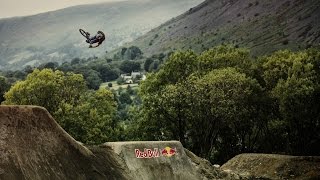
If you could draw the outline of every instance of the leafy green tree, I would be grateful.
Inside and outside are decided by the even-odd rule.
[[[115,68],[111,68],[111,66],[106,64],[101,64],[95,67],[92,68],[94,69],[100,73],[101,77],[104,82],[109,81],[111,81],[117,79],[119,76],[119,69]]]
[[[124,60],[132,60],[139,59],[141,58],[143,53],[142,52],[137,46],[132,46],[128,48],[124,54],[123,57]]]
[[[59,66],[57,62],[49,62],[42,64],[37,68],[42,69],[50,69],[54,70]]]
[[[69,62],[65,62],[61,64],[57,69],[64,72],[69,72],[74,70],[70,63]]]
[[[126,89],[126,92],[130,95],[134,95],[135,93],[135,92],[131,86],[129,84]]]
[[[12,86],[8,92],[4,94],[5,99],[4,104],[32,105],[36,105],[44,107],[51,113],[55,112],[59,107],[62,102],[66,102],[72,104],[76,103],[81,95],[86,89],[85,82],[82,76],[77,74],[69,73],[64,73],[60,71],[54,71],[50,69],[46,69],[40,70],[37,69],[27,76],[26,80],[17,82],[14,86]]]
[[[119,97],[119,100],[121,104],[131,104],[132,102],[132,100],[129,93],[125,92],[122,92]]]
[[[150,67],[150,66],[153,62],[154,60],[151,58],[147,58],[144,64],[144,69],[145,71],[149,71]]]
[[[220,59],[211,55],[212,51],[205,52],[198,57],[193,51],[177,52],[171,55],[158,72],[149,74],[146,80],[140,86],[139,91],[142,101],[141,116],[138,121],[139,127],[144,133],[143,137],[148,136],[148,140],[161,140],[178,139],[186,146],[201,156],[217,160],[222,163],[228,158],[240,152],[258,150],[257,137],[263,136],[262,132],[266,129],[268,119],[263,117],[266,113],[264,109],[265,101],[260,97],[264,95],[262,88],[256,80],[244,73],[243,67],[251,67],[250,61],[245,65],[240,63],[246,62],[250,60],[248,55],[242,55],[247,52],[234,52],[234,49],[228,49],[222,52],[224,47],[219,47],[217,52],[234,63],[219,64],[214,64],[216,59],[218,63]],[[201,68],[199,67],[204,61],[207,65]],[[148,127],[144,126],[148,123]]]
[[[4,104],[33,105],[43,106],[50,112],[62,127],[76,139],[85,143],[93,144],[116,140],[119,136],[119,132],[120,130],[117,123],[114,119],[117,104],[111,91],[104,89],[100,89],[97,91],[88,91],[82,75],[71,73],[64,73],[60,71],[54,71],[50,69],[45,69],[41,70],[36,69],[30,74],[28,76],[26,80],[17,82],[5,95],[5,99]]]
[[[118,52],[114,55],[114,59],[118,60],[122,59],[123,60],[130,60],[141,59],[143,54],[144,53],[140,50],[141,49],[135,46],[132,46],[128,48],[125,47],[123,48]]]
[[[61,125],[63,126],[65,130],[78,140],[85,143],[90,144],[100,144],[107,141],[117,141],[119,136],[119,128],[117,124],[114,120],[114,116],[116,111],[117,105],[114,99],[114,97],[111,91],[102,88],[95,92],[90,90],[81,96],[78,104],[72,105],[67,103],[63,103],[60,107],[58,111],[54,113],[55,117],[60,120]]]
[[[0,104],[3,100],[4,102],[4,97],[3,97],[5,93],[5,92],[9,90],[10,86],[9,82],[6,80],[8,79],[2,76],[0,76]]]
[[[94,70],[91,69],[85,73],[85,79],[89,88],[92,89],[96,90],[99,89],[100,85],[102,82],[101,78],[100,77],[100,73]]]
[[[160,65],[160,64],[159,60],[154,60],[150,65],[148,71],[148,72],[157,71],[159,69]]]
[[[317,101],[320,93],[320,89],[318,77],[319,67],[317,66],[319,63],[319,54],[314,51],[303,51],[295,53],[285,50],[287,51],[279,51],[265,58],[265,63],[263,64],[265,81],[270,94],[275,100],[278,106],[279,112],[277,116],[278,124],[281,122],[282,127],[278,130],[282,130],[282,134],[288,134],[288,136],[281,136],[288,138],[289,141],[283,150],[291,153],[292,154],[315,154],[320,148],[317,144],[320,144],[317,133],[320,131],[319,120],[320,105]]]
[[[197,55],[192,51],[189,51],[185,52],[177,52],[170,56],[170,57],[159,71],[159,72],[155,73],[151,73],[148,77],[141,85],[140,92],[143,94],[149,94],[155,93],[161,90],[161,88],[168,84],[175,84],[175,83],[184,81],[190,75],[197,70]]]
[[[123,61],[120,65],[119,69],[125,73],[130,73],[134,71],[140,71],[141,69],[140,63],[138,62],[130,61],[126,60],[128,61]]]
[[[28,65],[24,67],[23,71],[27,74],[32,73],[34,69],[35,68],[33,68],[29,65]]]
[[[75,58],[71,60],[71,65],[75,65],[80,63],[80,58]]]
[[[230,67],[232,67],[236,68],[242,72],[248,73],[248,69],[250,69],[252,60],[251,60],[249,52],[247,49],[238,48],[232,47],[234,46],[221,45],[208,50],[202,53],[199,57],[199,70],[203,73],[205,73],[214,69]]]
[[[179,88],[174,84],[184,82],[190,74],[192,74],[196,69],[196,65],[197,56],[193,51],[179,52],[172,54],[162,68],[156,73],[151,73],[146,80],[142,82],[139,91],[142,102],[142,110],[145,119],[140,122],[148,121],[149,130],[158,130],[155,132],[146,131],[147,134],[154,139],[166,139],[175,138],[184,141],[184,133],[186,129],[185,124],[186,126],[185,120],[183,120],[183,111],[175,112],[175,107],[182,109],[183,108],[179,106],[184,103],[183,101],[184,97],[181,88]],[[173,119],[179,116],[177,120]],[[173,106],[170,110],[169,106]],[[142,130],[145,127],[141,127]]]
[[[210,72],[202,77],[190,77],[189,93],[192,99],[188,101],[192,104],[192,117],[191,124],[192,128],[190,133],[194,143],[194,147],[192,149],[200,148],[198,153],[203,155],[205,157],[209,157],[213,150],[227,151],[226,146],[230,145],[230,142],[233,145],[229,153],[229,157],[223,157],[228,158],[233,155],[248,150],[254,150],[254,137],[258,134],[254,130],[254,128],[261,128],[265,123],[260,121],[260,106],[259,97],[262,93],[262,89],[257,81],[232,68],[227,68],[225,69],[218,69]],[[221,149],[215,149],[216,144],[220,144],[216,147],[224,147]]]

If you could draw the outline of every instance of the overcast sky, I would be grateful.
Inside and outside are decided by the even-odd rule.
[[[19,16],[31,15],[49,11],[60,9],[71,6],[83,4],[97,3],[101,2],[105,2],[120,1],[118,0],[0,0],[0,18]]]

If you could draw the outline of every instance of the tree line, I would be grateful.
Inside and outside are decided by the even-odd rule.
[[[320,51],[316,49],[309,49],[297,52],[286,50],[277,51],[270,55],[254,58],[250,56],[250,50],[228,46],[217,46],[198,55],[191,51],[174,53],[164,64],[159,71],[149,75],[146,81],[142,83],[139,93],[142,100],[142,106],[135,108],[131,118],[131,123],[128,129],[130,138],[136,140],[179,140],[188,148],[199,155],[215,162],[225,162],[236,154],[248,152],[279,153],[298,155],[319,155],[320,149],[320,105],[319,101]]]
[[[141,83],[137,93],[129,87],[125,90],[113,91],[105,88],[99,89],[89,89],[84,75],[59,69],[46,68],[33,70],[25,79],[16,83],[10,87],[6,78],[0,77],[0,93],[4,93],[3,104],[26,104],[39,105],[45,107],[65,130],[78,140],[90,144],[98,144],[107,141],[142,140],[180,140],[184,146],[198,155],[216,163],[223,163],[238,153],[252,152],[275,153],[282,153],[296,155],[319,155],[320,149],[320,108],[319,99],[320,53],[319,49],[311,49],[295,52],[284,50],[278,51],[266,56],[252,57],[248,49],[223,45],[212,48],[199,54],[192,51],[174,52],[168,59],[163,60],[164,56],[160,54],[146,61],[144,68],[150,70],[146,80]],[[150,68],[157,61],[161,58],[161,64],[155,69]],[[101,63],[96,65],[96,70],[100,72]],[[78,64],[76,59],[71,64]]]

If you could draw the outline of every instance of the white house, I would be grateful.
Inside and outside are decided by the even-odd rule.
[[[142,80],[145,80],[146,77],[140,72],[132,72],[131,75],[126,74],[122,74],[120,75],[121,77],[125,82],[125,83],[130,84],[132,84],[134,79],[138,79],[138,78]]]

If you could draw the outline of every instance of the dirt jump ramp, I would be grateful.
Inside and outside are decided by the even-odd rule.
[[[114,179],[118,180],[125,179],[131,179],[125,170],[121,168],[116,159],[117,155],[110,150],[105,148],[103,152],[99,151],[95,152],[87,148],[76,141],[61,128],[44,108],[32,106],[0,106],[0,180],[29,179],[36,180],[41,179],[45,180],[52,179],[58,180],[63,179]]]
[[[183,180],[189,180],[206,179],[199,174],[196,168],[188,157],[182,145],[179,141],[138,141],[136,142],[113,142],[105,143],[104,146],[112,148],[120,157],[129,170],[133,178],[139,180],[151,180],[168,179],[172,180],[176,179]]]

